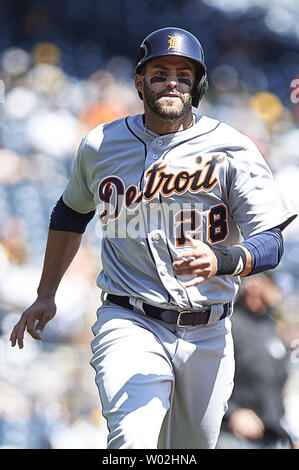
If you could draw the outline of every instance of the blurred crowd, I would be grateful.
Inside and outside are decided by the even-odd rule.
[[[98,221],[95,217],[87,228],[81,249],[60,286],[57,296],[58,315],[47,326],[40,344],[26,335],[24,350],[10,349],[8,339],[13,325],[22,311],[34,301],[41,270],[51,209],[63,191],[81,138],[92,128],[101,123],[142,111],[142,104],[134,88],[134,61],[137,48],[145,33],[171,24],[189,29],[201,38],[206,51],[210,87],[198,112],[228,123],[250,136],[260,149],[272,170],[281,190],[299,213],[299,128],[299,108],[291,96],[291,80],[299,76],[299,29],[286,27],[299,15],[294,2],[273,2],[270,15],[265,2],[249,0],[233,2],[236,8],[227,11],[220,0],[206,1],[166,2],[169,11],[157,1],[98,1],[96,11],[91,11],[92,2],[62,1],[61,13],[53,21],[53,9],[59,2],[23,2],[15,0],[1,2],[0,9],[0,314],[0,448],[106,448],[106,427],[102,417],[93,371],[89,365],[91,329],[100,300],[100,293],[94,283],[100,268],[100,248],[101,238]],[[276,322],[281,339],[289,356],[289,377],[284,392],[286,413],[299,433],[299,349],[299,319],[297,309],[299,302],[299,219],[285,231],[285,256],[274,276],[282,297]],[[236,45],[234,33],[241,30],[242,34]],[[288,3],[291,8],[283,13],[282,3]],[[137,19],[141,7],[148,13]],[[293,47],[288,49],[287,41],[291,34]],[[155,13],[159,5],[160,11],[159,24]],[[92,19],[93,12],[97,19],[99,28]],[[282,20],[277,21],[279,7]]]

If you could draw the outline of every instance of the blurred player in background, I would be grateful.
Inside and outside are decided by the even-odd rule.
[[[235,351],[235,372],[234,387],[222,425],[222,430],[217,446],[219,448],[260,448],[277,449],[295,447],[299,444],[299,438],[292,433],[288,427],[285,415],[283,393],[288,375],[288,353],[278,334],[275,313],[281,302],[281,295],[278,288],[270,276],[262,275],[247,278],[243,282],[232,320],[232,329]]]

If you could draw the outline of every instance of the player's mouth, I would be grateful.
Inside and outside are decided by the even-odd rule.
[[[180,99],[181,101],[181,97],[180,95],[176,93],[172,93],[168,92],[169,93],[164,93],[159,96],[159,100],[160,98],[175,99]]]
[[[167,92],[169,93],[164,93],[160,96],[165,97],[163,96],[168,97],[176,97],[180,98],[180,95],[176,93]]]

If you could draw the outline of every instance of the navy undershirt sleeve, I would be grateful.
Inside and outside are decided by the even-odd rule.
[[[246,276],[255,274],[266,271],[270,269],[274,269],[279,263],[283,254],[283,239],[281,231],[279,227],[275,227],[275,228],[262,232],[247,239],[239,244],[243,246],[250,252],[250,267],[251,269]],[[240,246],[236,245],[229,248],[219,247],[213,247],[212,249],[217,259],[218,266],[217,271],[217,275],[241,275],[247,268],[248,259],[245,252]]]
[[[50,222],[49,229],[54,230],[67,231],[80,233],[84,233],[87,225],[93,217],[95,213],[95,210],[83,214],[73,210],[65,204],[61,196],[54,207],[50,218]]]
[[[247,248],[251,255],[252,259],[252,269],[249,275],[256,274],[270,269],[274,269],[279,263],[283,254],[284,248],[282,234],[280,228],[276,227],[274,228],[257,234],[242,242],[241,245]]]

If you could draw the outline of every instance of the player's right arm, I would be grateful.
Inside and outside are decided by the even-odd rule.
[[[19,348],[23,348],[24,334],[26,330],[35,340],[41,340],[41,334],[48,322],[55,316],[56,312],[55,295],[61,280],[75,256],[79,248],[82,236],[82,233],[68,231],[52,230],[50,228],[48,236],[41,279],[37,291],[37,298],[33,304],[26,310],[22,314],[20,319],[13,328],[10,338],[11,346],[18,344]]]

